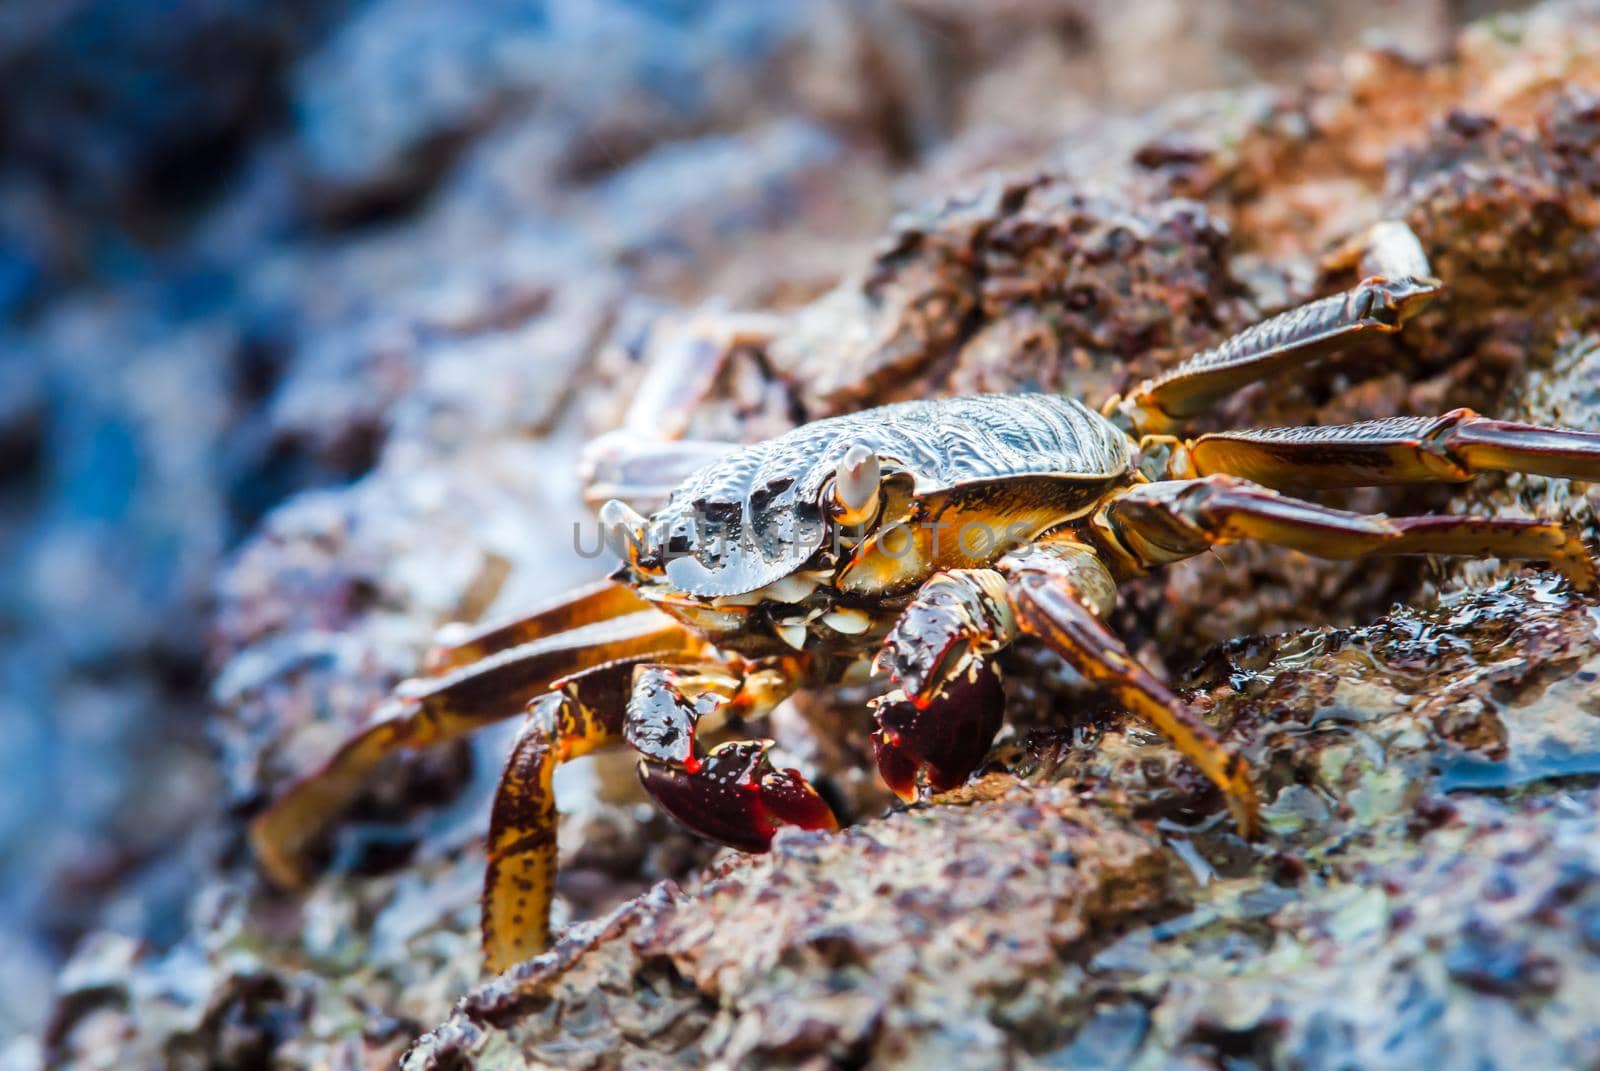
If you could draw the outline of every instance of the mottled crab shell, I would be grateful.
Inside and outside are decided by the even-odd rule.
[[[1057,478],[1079,484],[1106,484],[1126,474],[1130,462],[1128,440],[1116,427],[1077,400],[1044,394],[972,396],[900,403],[805,424],[779,437],[734,451],[689,478],[650,521],[650,544],[666,558],[667,579],[682,592],[701,597],[733,596],[755,591],[802,568],[823,545],[829,530],[823,500],[839,459],[857,442],[877,452],[887,473],[910,474],[918,496],[1009,478]]]

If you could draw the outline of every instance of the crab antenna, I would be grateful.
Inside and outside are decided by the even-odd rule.
[[[598,517],[606,543],[621,557],[636,565],[648,520],[621,500],[613,498],[605,502],[598,512]]]
[[[839,521],[846,526],[853,526],[868,521],[877,509],[882,466],[877,454],[867,447],[858,443],[851,446],[836,467],[833,493]]]

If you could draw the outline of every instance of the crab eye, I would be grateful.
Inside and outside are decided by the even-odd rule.
[[[876,453],[869,448],[858,443],[851,446],[836,466],[833,488],[833,496],[838,518],[846,526],[859,524],[867,520],[876,512],[882,471],[881,463]]]
[[[598,517],[607,542],[620,557],[634,564],[638,564],[646,527],[648,520],[619,499],[610,499],[601,506]]]

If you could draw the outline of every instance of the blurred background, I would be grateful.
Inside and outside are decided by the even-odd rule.
[[[0,8],[0,766],[0,1038],[39,1026],[58,964],[84,932],[106,928],[161,947],[179,937],[195,865],[237,845],[192,832],[251,802],[248,747],[207,720],[213,702],[238,703],[256,678],[295,665],[314,705],[318,668],[372,663],[373,694],[407,663],[416,629],[355,649],[339,638],[349,616],[381,614],[395,583],[441,618],[480,609],[469,594],[522,561],[504,605],[568,585],[584,567],[539,517],[575,515],[574,444],[617,421],[593,383],[625,373],[630,338],[663,307],[787,307],[816,296],[865,259],[894,210],[966,174],[1031,159],[1081,125],[1135,112],[1180,92],[1316,79],[1319,67],[1358,43],[1390,43],[1412,55],[1436,54],[1461,22],[1510,6],[1481,0],[1258,0],[1197,4],[1174,0],[490,0],[469,4],[405,0],[49,0]],[[265,591],[251,563],[277,546],[306,557]],[[300,625],[293,650],[271,642],[290,620]],[[436,519],[418,545],[415,519]]]

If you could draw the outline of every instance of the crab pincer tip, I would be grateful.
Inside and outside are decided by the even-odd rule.
[[[918,776],[922,764],[919,760],[901,748],[898,735],[885,730],[880,730],[872,733],[875,760],[881,777],[885,784],[899,799],[908,804],[916,801],[919,797]]]
[[[782,769],[768,774],[760,780],[760,799],[769,815],[780,823],[808,830],[837,831],[840,826],[831,808],[818,792],[796,769]]]

